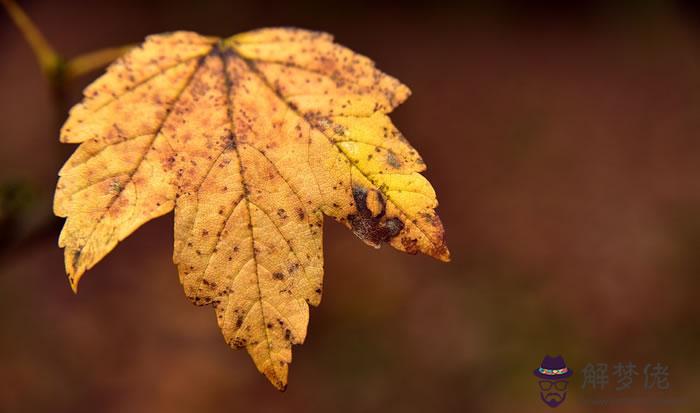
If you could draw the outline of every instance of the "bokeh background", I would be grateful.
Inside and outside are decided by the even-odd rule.
[[[63,98],[52,94],[22,36],[0,9],[0,412],[89,412],[400,411],[538,412],[549,409],[541,403],[533,372],[545,354],[562,354],[575,373],[562,411],[646,411],[693,412],[700,407],[700,205],[700,18],[692,2],[527,2],[501,1],[420,5],[369,1],[331,2],[109,1],[19,1],[56,48],[66,56],[140,41],[146,34],[182,29],[223,36],[263,26],[290,25],[332,32],[339,42],[374,59],[380,68],[410,85],[414,95],[392,115],[395,122],[430,166],[426,174],[437,189],[453,261],[447,264],[386,249],[372,250],[336,223],[326,219],[324,296],[322,306],[312,310],[307,343],[295,347],[288,390],[280,394],[259,374],[244,351],[232,351],[224,344],[211,309],[194,307],[185,298],[171,261],[172,215],[143,226],[86,275],[77,297],[69,289],[57,240],[62,222],[50,215],[57,170],[74,148],[58,144],[58,128],[94,74],[69,85]],[[586,363],[636,362],[640,373],[629,392],[615,392],[612,373],[607,390],[581,389]],[[656,362],[669,366],[669,391],[644,390],[642,366]],[[594,400],[610,400],[607,406],[594,406]]]

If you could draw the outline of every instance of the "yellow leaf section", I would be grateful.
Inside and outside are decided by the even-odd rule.
[[[434,210],[438,205],[432,185],[419,173],[426,169],[419,155],[392,124],[387,114],[410,95],[410,90],[398,81],[376,69],[372,61],[334,43],[329,35],[293,29],[263,29],[231,37],[227,42],[246,62],[249,68],[290,110],[289,123],[304,121],[308,130],[308,163],[318,187],[316,202],[324,212],[342,222],[368,244],[377,247],[385,242],[400,250],[412,253],[422,252],[444,261],[450,260],[442,224]]]
[[[106,73],[86,89],[84,101],[74,107],[61,131],[61,142],[83,142],[60,171],[54,202],[55,215],[68,218],[59,238],[59,246],[65,248],[65,264],[71,285],[75,291],[82,274],[107,254],[115,245],[148,220],[166,213],[172,209],[175,192],[172,177],[172,148],[168,142],[185,115],[171,110],[199,66],[200,57],[208,53],[212,46],[211,40],[193,33],[180,32],[172,35],[150,36],[145,43],[113,64]]]
[[[299,158],[294,149],[298,134],[291,135],[278,128],[284,118],[283,107],[275,104],[263,93],[258,80],[247,72],[247,65],[231,51],[216,49],[207,58],[185,95],[185,99],[194,101],[182,139],[173,141],[181,174],[176,205],[175,260],[187,295],[195,304],[215,306],[219,326],[227,342],[235,348],[245,347],[262,373],[280,390],[286,387],[292,345],[303,342],[306,334],[310,304],[316,305],[320,302],[322,282],[321,214],[303,198],[303,183],[287,181],[281,170],[288,176],[306,164],[306,156]]]

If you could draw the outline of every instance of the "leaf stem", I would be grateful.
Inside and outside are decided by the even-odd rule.
[[[62,65],[62,60],[45,38],[39,29],[17,3],[13,0],[0,0],[0,1],[7,10],[11,18],[20,30],[32,49],[43,73],[52,81],[56,79]]]
[[[96,51],[83,54],[75,57],[66,62],[64,76],[65,74],[66,79],[73,79],[83,75],[107,65],[136,46],[135,44],[125,46],[101,49]]]
[[[83,54],[68,60],[64,59],[50,44],[35,24],[18,4],[13,0],[0,0],[14,22],[32,49],[43,73],[55,89],[62,89],[67,81],[71,80],[107,65],[134,47],[136,45],[129,45],[118,47],[106,48]]]

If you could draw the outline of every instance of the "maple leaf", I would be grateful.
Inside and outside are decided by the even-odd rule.
[[[440,221],[434,210],[438,203],[431,184],[419,173],[426,168],[418,154],[392,124],[387,114],[410,95],[409,88],[375,68],[372,61],[333,42],[331,35],[301,29],[261,29],[224,39],[205,37],[189,31],[150,36],[144,43],[111,65],[105,74],[85,89],[83,101],[73,108],[59,135],[62,142],[81,144],[60,171],[54,203],[55,214],[67,218],[58,243],[65,249],[65,266],[72,288],[77,291],[79,279],[122,240],[144,223],[175,209],[174,259],[187,297],[196,305],[213,305],[225,340],[234,348],[246,347],[259,370],[279,389],[285,389],[292,345],[305,341],[310,305],[320,304],[323,271],[322,232],[323,213],[343,223],[367,244],[377,247],[383,242],[408,253],[422,252],[447,262],[449,258]]]

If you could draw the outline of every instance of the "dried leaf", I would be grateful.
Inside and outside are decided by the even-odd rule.
[[[82,143],[61,170],[54,203],[55,214],[67,218],[58,244],[65,249],[65,267],[74,291],[82,275],[143,223],[175,209],[174,259],[187,296],[197,305],[213,305],[225,339],[232,347],[246,347],[259,370],[280,390],[286,387],[292,345],[305,341],[310,304],[319,305],[323,273],[322,232],[323,213],[343,223],[367,244],[377,247],[384,242],[409,253],[423,252],[446,262],[449,258],[440,221],[434,210],[437,205],[434,189],[420,173],[426,166],[386,115],[410,95],[408,88],[375,68],[370,60],[334,43],[330,35],[295,29],[262,29],[221,40],[184,31],[148,37],[145,43],[111,65],[103,76],[85,89],[83,101],[74,107],[61,131],[61,142]]]

